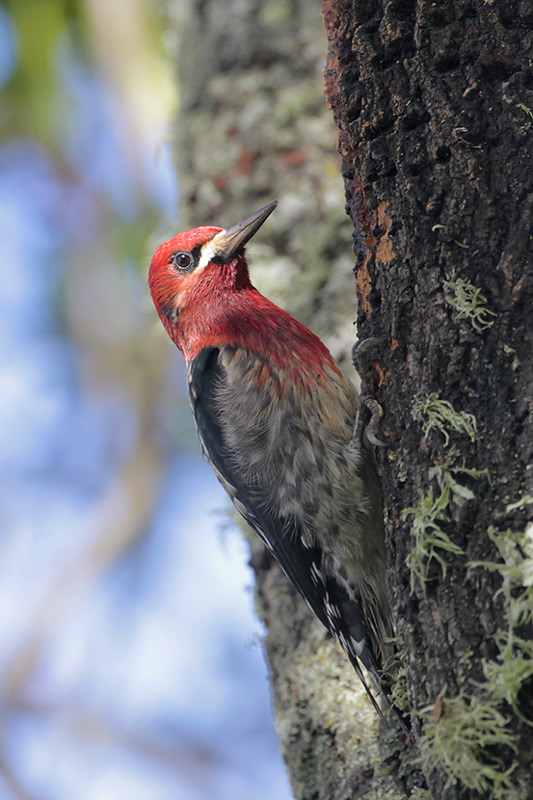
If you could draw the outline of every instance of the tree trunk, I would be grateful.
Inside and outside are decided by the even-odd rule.
[[[532,732],[522,717],[532,718],[530,677],[533,551],[524,534],[533,488],[526,486],[532,439],[528,414],[532,396],[531,340],[525,312],[531,308],[531,131],[532,127],[531,74],[527,67],[532,19],[527,6],[506,1],[429,3],[323,0],[329,48],[325,91],[337,121],[348,210],[353,222],[359,301],[359,336],[377,335],[384,341],[376,359],[376,395],[386,411],[384,427],[392,444],[380,453],[387,521],[391,587],[396,611],[398,645],[407,670],[407,686],[426,775],[434,797],[530,798]],[[277,196],[281,205],[250,249],[252,277],[262,291],[311,327],[346,364],[354,334],[355,296],[348,226],[334,149],[335,129],[321,91],[325,45],[318,7],[306,0],[167,0],[176,37],[181,105],[175,138],[184,214],[179,228],[206,223],[228,225]],[[265,642],[280,741],[295,797],[304,800],[385,800],[406,797],[392,776],[411,788],[418,780],[409,749],[378,735],[375,717],[344,655],[334,645],[254,537],[251,544],[259,613],[268,631]],[[418,788],[410,796],[420,800],[428,794]]]
[[[324,16],[329,45],[325,90],[337,122],[347,203],[353,223],[357,271],[359,336],[377,336],[383,341],[375,368],[376,397],[383,406],[390,446],[380,452],[390,565],[390,585],[394,597],[398,643],[407,671],[407,684],[423,766],[434,798],[533,798],[533,641],[533,531],[532,518],[533,284],[532,247],[533,199],[533,74],[531,68],[533,14],[531,4],[501,0],[458,0],[436,3],[425,0],[323,0]]]

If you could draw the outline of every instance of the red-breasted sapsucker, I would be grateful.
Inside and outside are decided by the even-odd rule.
[[[324,344],[311,331],[259,293],[251,283],[243,248],[278,204],[273,202],[228,229],[201,227],[181,233],[160,246],[151,261],[149,283],[152,297],[163,325],[186,359],[190,402],[204,453],[237,509],[262,540],[318,618],[341,644],[374,702],[359,664],[360,660],[380,684],[380,673],[392,628],[386,581],[384,532],[380,491],[372,450],[356,423],[358,412],[358,394]]]

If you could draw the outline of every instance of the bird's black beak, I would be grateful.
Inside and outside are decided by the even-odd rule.
[[[211,241],[215,257],[223,261],[227,261],[234,257],[247,243],[253,236],[278,205],[277,201],[273,201],[267,205],[250,215],[231,227],[215,235]]]

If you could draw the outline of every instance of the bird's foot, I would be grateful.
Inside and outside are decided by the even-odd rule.
[[[383,416],[383,410],[381,406],[374,397],[361,393],[359,397],[359,406],[355,424],[353,440],[358,443],[363,442],[364,436],[373,445],[381,447],[388,447],[389,443],[380,438],[381,434],[380,423]],[[370,418],[367,417],[370,413]]]
[[[374,446],[387,447],[388,443],[381,438],[380,423],[383,416],[383,409],[373,395],[372,365],[368,357],[370,353],[382,344],[382,340],[374,336],[355,342],[352,348],[352,362],[361,379],[361,386],[359,398],[359,406],[353,437],[356,442],[362,442],[364,437]]]
[[[360,396],[360,401],[370,413],[370,419],[366,424],[360,434],[365,436],[371,444],[381,447],[388,447],[390,443],[381,438],[382,434],[380,426],[381,420],[383,416],[383,407],[372,397]]]

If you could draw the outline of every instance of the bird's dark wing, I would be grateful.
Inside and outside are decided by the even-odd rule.
[[[222,431],[215,400],[217,388],[224,379],[223,370],[218,360],[219,348],[204,348],[194,361],[190,368],[189,387],[190,399],[201,443],[207,457],[237,508],[279,562],[283,569],[324,625],[328,626],[323,599],[311,577],[315,569],[320,567],[321,550],[316,547],[304,547],[300,533],[293,525],[290,531],[274,513],[262,504],[259,496],[245,481],[225,451]]]
[[[202,447],[217,476],[232,499],[237,509],[259,536],[274,556],[290,580],[322,623],[341,643],[378,711],[380,710],[365,681],[358,658],[377,675],[379,667],[372,652],[370,639],[366,634],[362,611],[354,606],[358,602],[349,596],[343,586],[331,577],[323,574],[321,547],[310,543],[295,518],[284,519],[276,511],[275,505],[266,501],[254,485],[246,480],[245,469],[239,469],[225,444],[220,405],[217,401],[227,378],[219,357],[219,348],[211,347],[202,350],[189,366],[189,395]]]

